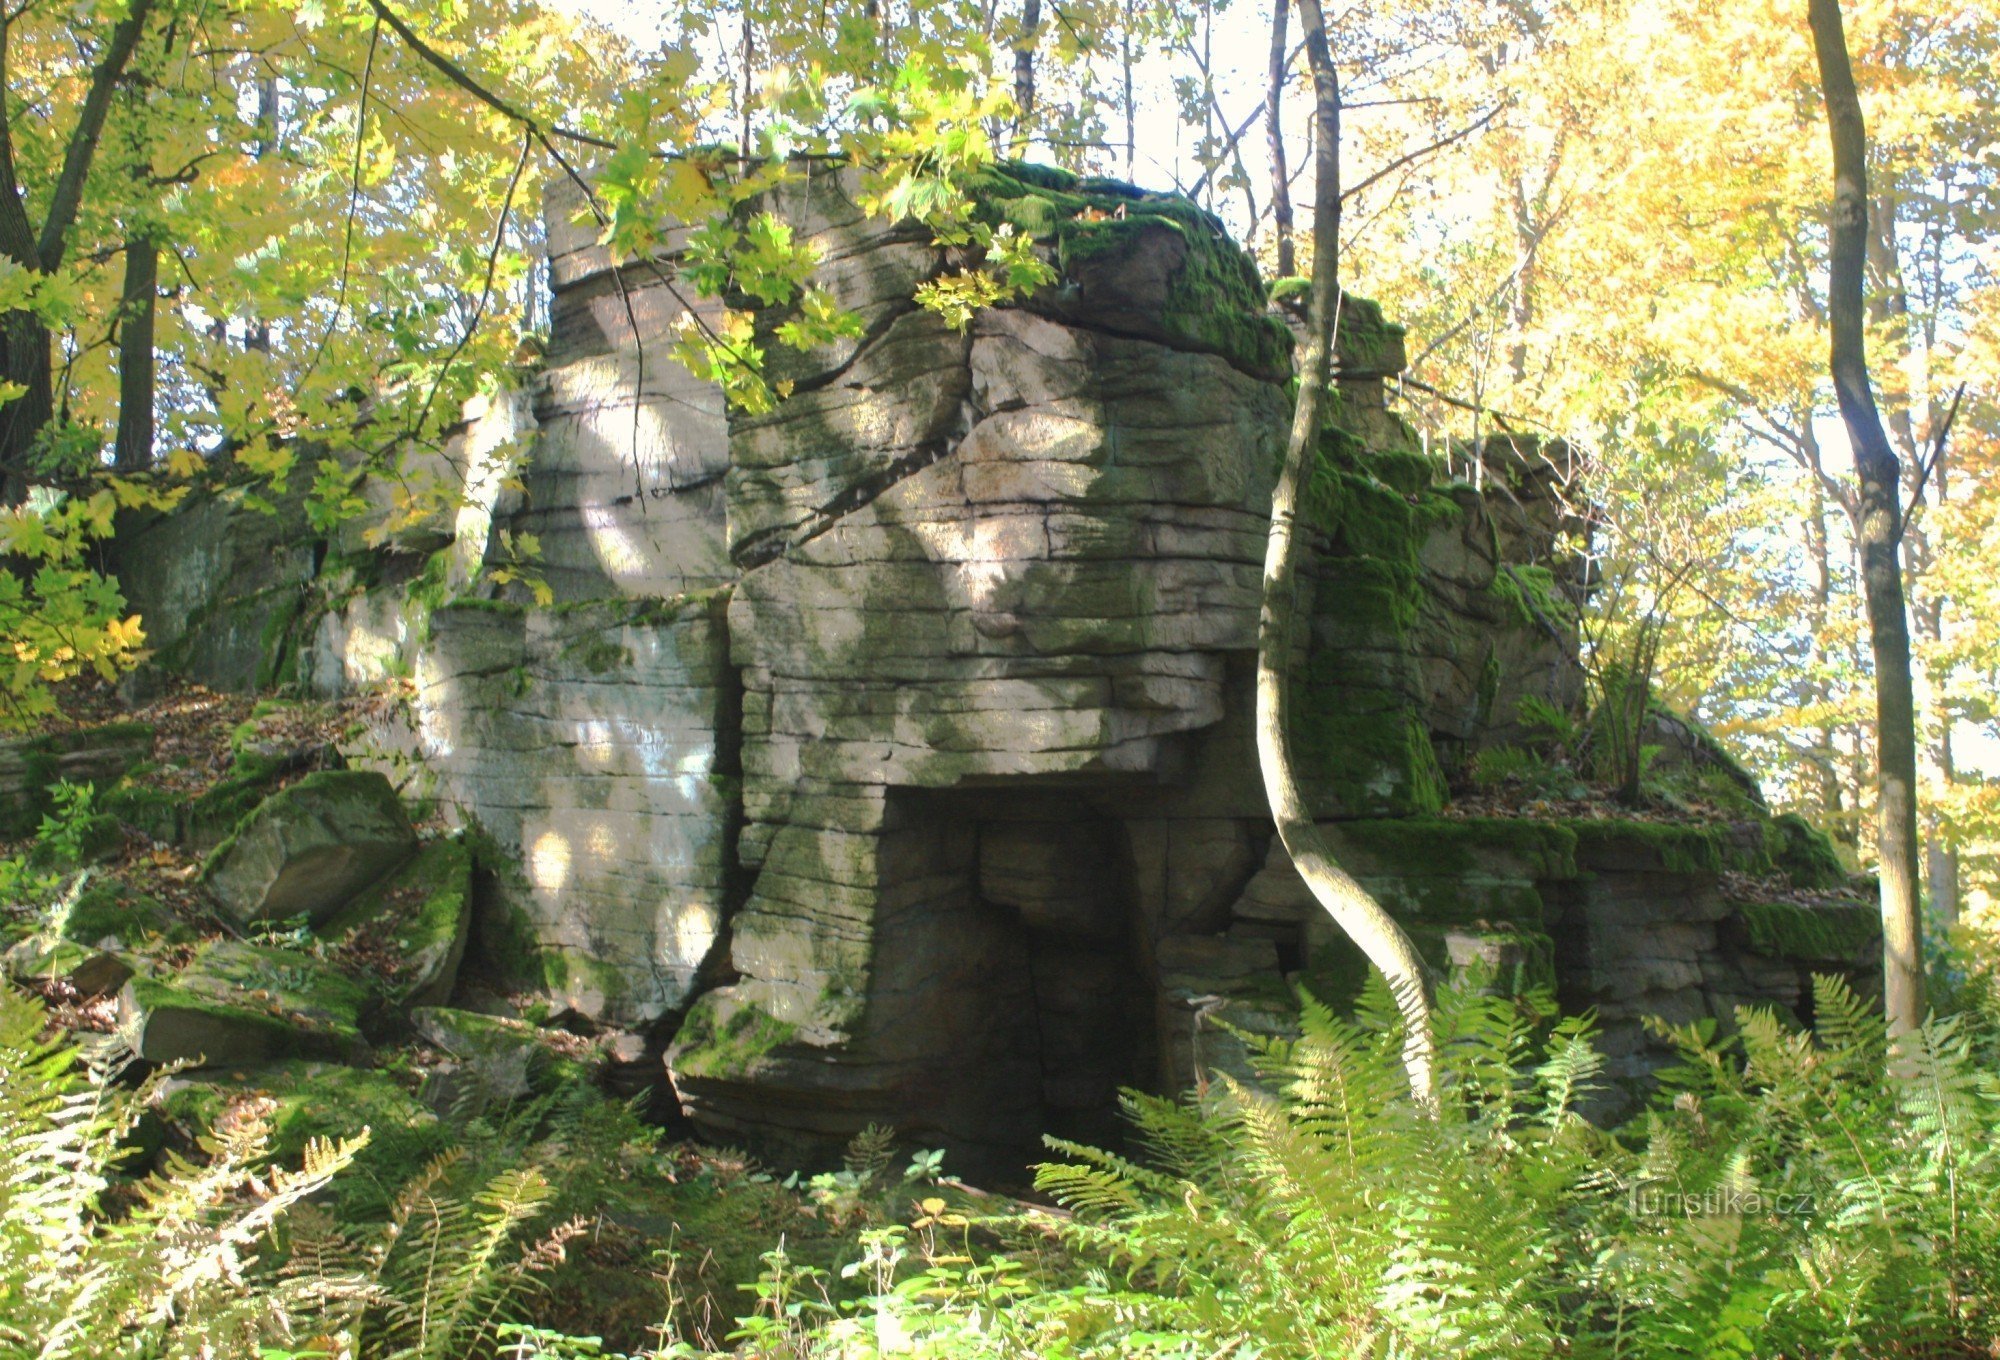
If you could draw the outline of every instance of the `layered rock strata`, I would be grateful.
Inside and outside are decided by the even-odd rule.
[[[701,1128],[801,1156],[821,1155],[873,1121],[976,1160],[1031,1157],[1040,1133],[1114,1138],[1119,1086],[1179,1087],[1242,1055],[1206,1018],[1281,1033],[1297,982],[1344,1001],[1360,975],[1274,844],[1251,741],[1252,675],[1269,494],[1288,420],[1289,337],[1247,258],[1187,202],[1025,168],[986,179],[982,211],[1035,237],[1058,272],[1054,285],[954,332],[911,301],[916,286],[956,263],[920,230],[868,220],[850,178],[822,170],[776,190],[773,207],[822,250],[830,290],[862,320],[858,335],[799,355],[774,342],[782,308],[755,314],[771,373],[791,394],[766,415],[734,414],[666,358],[674,325],[688,312],[670,257],[616,269],[560,204],[551,213],[555,321],[545,368],[518,392],[492,398],[428,475],[459,487],[450,512],[419,523],[376,492],[377,516],[320,545],[308,625],[288,633],[303,681],[325,692],[380,689],[399,701],[348,753],[482,831],[491,845],[468,957],[584,1021],[637,1032]],[[1445,482],[1386,407],[1383,381],[1403,366],[1400,332],[1353,298],[1342,317],[1339,422],[1320,451],[1302,603],[1311,625],[1296,664],[1299,763],[1311,798],[1357,866],[1439,967],[1470,966],[1601,1010],[1621,1078],[1656,1066],[1638,1017],[1724,1015],[1742,1000],[1802,1006],[1805,967],[1862,965],[1868,940],[1728,897],[1725,874],[1768,872],[1792,850],[1747,800],[1741,828],[1453,820],[1446,791],[1482,751],[1517,740],[1524,697],[1569,709],[1579,693],[1560,449],[1502,441],[1481,452],[1479,486]],[[549,606],[489,583],[525,532],[538,538]]]

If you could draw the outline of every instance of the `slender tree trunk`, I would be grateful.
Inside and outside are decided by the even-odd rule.
[[[1028,146],[1031,119],[1035,106],[1035,51],[1041,18],[1041,0],[1024,0],[1021,23],[1022,31],[1014,56],[1014,90],[1017,114],[1011,153],[1018,157],[1024,155]]]
[[[1125,174],[1128,182],[1136,177],[1136,116],[1134,90],[1134,60],[1132,44],[1132,33],[1135,20],[1135,0],[1124,0],[1121,39],[1121,58],[1123,82],[1123,108],[1125,128]]]
[[[1280,278],[1296,275],[1296,253],[1294,239],[1294,217],[1289,184],[1289,176],[1281,118],[1282,95],[1288,75],[1288,20],[1289,0],[1273,0],[1272,30],[1267,69],[1266,127],[1272,180],[1271,204],[1276,253],[1276,272]]]
[[[150,467],[153,461],[156,387],[155,345],[158,269],[158,246],[151,237],[140,232],[125,245],[125,269],[118,327],[119,408],[114,446],[114,465],[119,472],[134,472]]]
[[[256,84],[258,101],[258,134],[256,158],[260,163],[276,152],[280,112],[278,83],[274,76],[266,76],[258,79]],[[271,349],[272,327],[268,320],[256,319],[246,323],[245,346],[247,350],[269,354]]]
[[[1404,1059],[1414,1098],[1427,1109],[1436,1103],[1428,974],[1410,939],[1374,898],[1337,863],[1298,789],[1289,746],[1289,664],[1294,652],[1300,497],[1321,428],[1321,399],[1328,382],[1337,314],[1340,207],[1339,146],[1340,95],[1318,0],[1298,0],[1316,92],[1316,172],[1312,278],[1307,339],[1300,363],[1298,399],[1273,501],[1259,624],[1256,735],[1261,772],[1279,837],[1314,897],[1389,983],[1406,1023]]]
[[[1509,346],[1508,367],[1511,382],[1516,389],[1525,384],[1528,353],[1527,333],[1535,318],[1536,265],[1540,235],[1524,174],[1515,174],[1511,185],[1512,211],[1517,253],[1514,285],[1510,302],[1510,319],[1513,336]]]
[[[15,506],[28,495],[30,457],[38,436],[54,417],[53,384],[50,360],[52,335],[38,317],[25,312],[16,312],[0,323],[0,380],[26,389],[23,394],[0,406],[0,503]]]
[[[1868,208],[1865,125],[1847,50],[1838,0],[1808,0],[1808,12],[1828,116],[1835,182],[1830,225],[1829,278],[1830,365],[1840,412],[1853,449],[1860,494],[1856,530],[1871,637],[1876,690],[1879,872],[1884,933],[1885,1007],[1891,1028],[1904,1031],[1922,1025],[1926,1012],[1918,883],[1917,756],[1909,634],[1899,549],[1902,535],[1900,469],[1876,406],[1866,364],[1863,300]]]
[[[1941,818],[1933,814],[1930,819],[1929,837],[1926,849],[1926,877],[1931,900],[1941,926],[1948,931],[1957,924],[1960,912],[1960,867],[1958,850],[1947,840]],[[1957,781],[1950,722],[1943,722],[1933,756],[1939,780],[1947,786]]]

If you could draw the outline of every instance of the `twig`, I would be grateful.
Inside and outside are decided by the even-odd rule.
[[[421,429],[454,363],[470,342],[489,304],[515,196],[526,167],[534,142],[532,137],[524,134],[518,159],[513,171],[496,225],[492,244],[488,252],[483,286],[478,303],[460,338],[442,365],[414,421],[414,428]],[[453,463],[454,468],[463,477],[466,471]]]
[[[1507,106],[1504,101],[1490,110],[1481,118],[1468,126],[1397,158],[1357,183],[1343,189],[1342,200],[1353,197],[1400,169],[1473,134],[1491,123]]]
[[[302,390],[317,368],[345,309],[351,270],[352,242],[360,192],[361,163],[365,141],[365,125],[374,64],[382,23],[379,17],[372,29],[360,83],[356,118],[355,143],[351,167],[350,194],[346,210],[341,268],[337,286],[336,304],[312,356],[297,381],[296,387]]]
[[[1932,441],[1928,454],[1919,461],[1918,474],[1910,498],[1913,513],[1920,504],[1932,472],[1941,462],[1949,434],[1959,411],[1966,386],[1962,381],[1958,386],[1944,420]],[[1909,517],[1905,517],[1903,528],[1907,526]]]

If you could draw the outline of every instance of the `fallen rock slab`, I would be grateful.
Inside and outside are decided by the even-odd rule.
[[[472,855],[461,839],[431,841],[414,857],[335,914],[318,933],[357,951],[362,965],[378,969],[385,997],[399,1006],[440,1006],[450,998],[466,946],[471,903]]]
[[[415,831],[396,791],[380,772],[340,770],[315,773],[268,798],[249,813],[204,865],[203,879],[222,914],[240,924],[302,917],[316,926],[413,857],[419,848]]]
[[[238,1067],[292,1056],[359,1062],[369,1053],[360,1028],[373,1000],[366,987],[307,954],[224,940],[201,945],[186,968],[167,977],[135,976],[125,983],[119,999],[119,1032],[133,1051],[144,1060],[157,1063],[182,1062],[208,1067]]]
[[[411,1012],[411,1021],[419,1036],[454,1060],[434,1071],[424,1097],[433,1108],[448,1110],[469,1104],[482,1109],[503,1104],[546,1089],[560,1076],[563,1062],[546,1033],[525,1022],[442,1007],[422,1007]]]

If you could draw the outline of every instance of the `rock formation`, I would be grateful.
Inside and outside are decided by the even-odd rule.
[[[822,250],[832,293],[863,320],[859,336],[802,354],[765,346],[792,395],[766,415],[735,414],[666,356],[685,308],[670,259],[616,269],[563,203],[551,206],[553,331],[541,371],[472,411],[453,448],[403,470],[452,489],[455,508],[413,525],[367,484],[376,512],[315,543],[252,528],[220,497],[148,527],[122,565],[132,597],[179,620],[168,659],[214,684],[295,679],[320,694],[385,691],[401,701],[345,752],[478,832],[489,849],[468,947],[479,966],[589,1025],[634,1032],[703,1130],[813,1156],[874,1121],[977,1159],[1031,1156],[1041,1133],[1113,1139],[1119,1086],[1175,1087],[1242,1054],[1205,1016],[1281,1033],[1299,983],[1335,1001],[1354,995],[1360,962],[1311,903],[1270,832],[1251,747],[1251,678],[1269,491],[1287,419],[1290,335],[1246,256],[1190,203],[1025,167],[986,179],[983,210],[1036,236],[1058,269],[1058,283],[955,334],[911,299],[948,261],[922,230],[867,220],[846,177],[822,170],[778,190],[776,208]],[[1743,1001],[1802,1007],[1807,969],[1864,967],[1871,940],[1863,913],[1737,899],[1741,875],[1815,871],[1795,837],[1740,791],[1741,819],[1706,824],[1453,817],[1446,798],[1478,754],[1517,740],[1524,696],[1573,707],[1582,679],[1562,588],[1562,450],[1501,440],[1481,451],[1479,486],[1446,481],[1384,405],[1403,342],[1370,303],[1348,298],[1341,326],[1340,420],[1321,452],[1296,746],[1312,797],[1353,864],[1441,968],[1479,963],[1501,984],[1552,984],[1565,1004],[1599,1008],[1617,1077],[1638,1077],[1660,1061],[1637,1020],[1727,1015]],[[483,572],[523,530],[540,538],[550,607],[493,588]],[[244,585],[225,584],[210,559],[249,553]]]

